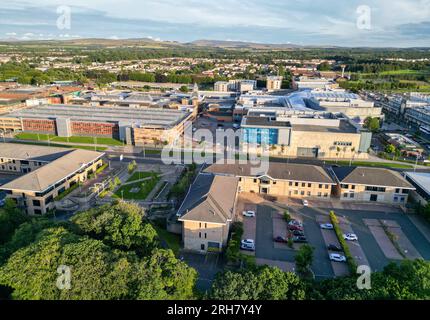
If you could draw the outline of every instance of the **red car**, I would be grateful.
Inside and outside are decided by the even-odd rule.
[[[297,230],[299,231],[303,231],[303,227],[299,225],[288,225],[288,230],[293,231]]]

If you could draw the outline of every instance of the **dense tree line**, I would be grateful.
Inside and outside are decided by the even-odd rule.
[[[9,292],[12,299],[167,299],[194,299],[194,286],[196,278],[196,271],[177,259],[171,250],[162,249],[158,244],[156,231],[146,219],[144,213],[139,206],[120,202],[116,204],[104,206],[79,213],[69,222],[56,222],[43,218],[29,219],[16,227],[13,234],[8,230],[9,237],[3,237],[0,255],[0,292]],[[59,266],[70,266],[71,282],[70,289],[58,290],[57,283],[59,275],[57,271]],[[7,213],[10,221],[1,221],[6,223],[16,221],[14,214]]]

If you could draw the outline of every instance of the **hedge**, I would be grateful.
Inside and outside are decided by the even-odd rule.
[[[340,228],[338,219],[333,210],[330,213],[330,218],[332,225],[333,223],[334,230],[336,234],[340,244],[344,252],[351,274],[355,274],[357,270],[357,264],[352,256],[349,248],[344,238],[343,237],[343,233]]]

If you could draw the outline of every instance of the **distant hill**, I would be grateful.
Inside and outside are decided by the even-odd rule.
[[[252,42],[234,41],[212,40],[197,40],[186,44],[190,46],[203,47],[215,47],[222,48],[247,49],[245,48],[254,49],[292,49],[303,48],[303,46],[294,44],[274,44],[256,43]]]

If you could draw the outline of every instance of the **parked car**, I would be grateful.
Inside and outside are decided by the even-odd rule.
[[[297,236],[293,237],[293,242],[300,243],[305,243],[307,242],[307,238],[304,236]]]
[[[327,246],[328,250],[340,252],[343,251],[341,247],[333,244],[330,244]]]
[[[276,236],[278,237],[275,237],[273,241],[275,242],[282,243],[287,243],[288,241],[289,240],[281,236]]]
[[[358,239],[357,235],[353,233],[346,233],[348,234],[343,234],[343,238],[346,240],[351,241],[357,241]]]
[[[241,239],[241,244],[244,245],[255,245],[255,244],[254,240],[250,239],[243,239],[242,241]]]
[[[252,244],[241,244],[241,247],[239,247],[243,250],[250,251],[255,251],[255,246],[254,244],[250,245]]]
[[[346,257],[337,253],[331,253],[330,252],[329,257],[331,261],[342,262],[346,262]]]
[[[301,230],[292,230],[292,234],[295,236],[305,236],[304,232]]]
[[[320,228],[323,229],[331,230],[334,229],[333,225],[330,223],[323,223],[325,224],[320,224]]]
[[[288,225],[288,230],[293,231],[297,230],[299,231],[303,231],[303,227],[299,225]]]
[[[250,210],[246,211],[243,211],[243,216],[248,217],[255,217],[255,212]]]
[[[288,225],[292,225],[303,226],[303,225],[300,221],[293,219],[289,221],[288,224]]]
[[[303,199],[302,202],[303,206],[308,206],[308,201],[305,199]]]

